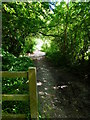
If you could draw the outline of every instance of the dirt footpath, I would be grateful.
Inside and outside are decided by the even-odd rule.
[[[39,107],[40,117],[43,118],[86,118],[90,117],[89,110],[90,112],[89,104],[90,106],[89,97],[89,86],[84,84],[75,76],[64,68],[57,68],[53,66],[52,65],[51,63],[46,60],[45,56],[43,57],[42,57],[38,55],[34,57],[34,53],[31,57],[34,59],[35,66],[37,67],[37,83],[38,91]]]

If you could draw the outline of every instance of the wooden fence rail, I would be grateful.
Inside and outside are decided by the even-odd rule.
[[[19,78],[24,77],[22,78],[27,78],[28,74],[28,72],[17,72],[11,71],[13,72],[7,71],[2,71],[4,72],[0,72],[0,76],[4,77],[5,78]]]
[[[36,68],[34,67],[30,67],[27,72],[23,71],[24,72],[16,72],[12,71],[14,72],[2,71],[0,73],[0,77],[7,78],[27,78],[29,81],[29,94],[2,94],[2,101],[26,101],[30,100],[30,111],[31,119],[35,118],[36,119],[38,120],[39,119],[38,104],[37,88],[36,81]],[[2,120],[12,119],[13,120],[22,120],[26,119],[26,118],[25,114],[2,114]]]

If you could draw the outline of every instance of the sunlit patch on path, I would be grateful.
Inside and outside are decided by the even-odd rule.
[[[29,53],[28,55],[30,58],[39,60],[43,58],[45,56],[45,52],[41,52],[40,50],[37,50],[32,54]]]

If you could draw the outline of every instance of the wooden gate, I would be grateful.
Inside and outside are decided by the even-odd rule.
[[[1,72],[0,70],[0,77],[7,78],[27,78],[29,81],[29,94],[2,94],[2,101],[28,101],[29,99],[30,103],[30,111],[31,119],[35,118],[38,119],[39,119],[38,106],[38,99],[37,92],[36,77],[36,69],[35,67],[31,67],[27,70],[29,71],[14,72],[16,71],[8,72],[10,71],[3,71]],[[23,120],[27,118],[25,114],[2,114],[2,120],[12,119],[12,120],[16,119],[14,120]]]

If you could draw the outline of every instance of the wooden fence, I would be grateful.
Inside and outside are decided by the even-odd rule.
[[[31,120],[33,119],[37,119],[37,120],[39,119],[38,106],[38,101],[37,92],[36,77],[36,68],[34,67],[30,67],[28,70],[28,71],[17,72],[13,71],[14,72],[4,71],[0,72],[0,77],[7,78],[23,78],[21,77],[26,78],[29,80],[29,94],[2,94],[2,101],[28,101],[29,99],[30,103],[30,110]],[[23,120],[27,118],[28,117],[24,114],[2,114],[2,120],[6,120],[9,119],[14,120],[12,119],[19,120]]]

